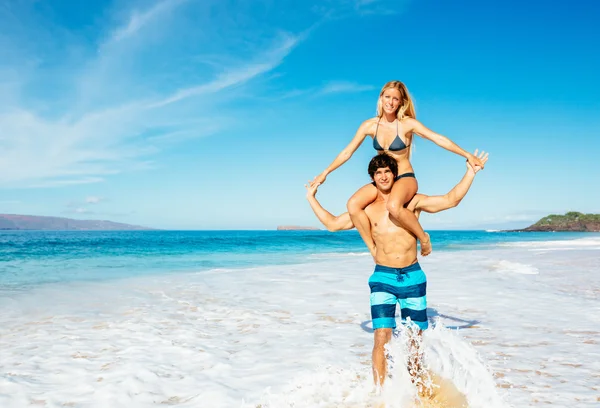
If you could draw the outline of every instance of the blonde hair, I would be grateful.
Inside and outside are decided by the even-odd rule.
[[[382,97],[384,92],[389,89],[395,89],[399,91],[400,95],[400,105],[397,111],[396,116],[399,121],[407,117],[416,119],[416,115],[415,106],[411,96],[405,84],[400,81],[390,81],[385,84],[381,90],[377,103],[376,112],[377,117],[380,118],[383,116],[383,106]],[[412,133],[409,137],[409,158],[412,154],[413,150],[413,137]]]

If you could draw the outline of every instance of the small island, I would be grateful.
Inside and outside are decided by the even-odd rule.
[[[308,231],[319,230],[319,228],[306,226],[295,226],[291,225],[289,226],[283,225],[281,226],[277,226],[277,230],[280,231],[295,231],[293,230],[300,231]]]
[[[569,212],[564,215],[551,214],[541,219],[534,224],[526,228],[518,230],[512,230],[516,232],[566,232],[600,232],[600,214],[585,214],[578,212]]]

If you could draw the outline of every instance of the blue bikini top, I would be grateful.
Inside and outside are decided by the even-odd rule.
[[[399,151],[403,150],[407,148],[407,146],[398,135],[398,121],[397,123],[397,134],[395,138],[389,146],[387,150],[390,151]],[[379,123],[381,119],[381,117],[377,123],[376,131],[373,140],[373,146],[375,150],[380,151],[386,151],[380,144],[377,139],[377,135]]]

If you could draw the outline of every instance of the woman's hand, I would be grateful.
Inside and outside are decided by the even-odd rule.
[[[309,181],[308,184],[305,184],[305,187],[307,190],[306,196],[308,200],[309,199],[312,197],[315,197],[318,189],[319,183],[316,183]]]
[[[326,175],[323,173],[321,173],[321,174],[317,176],[312,180],[311,185],[311,186],[323,184],[324,183],[326,179]]]
[[[484,151],[478,154],[478,149],[476,149],[473,155],[475,159],[479,159],[484,165],[488,160],[489,156],[489,154]],[[472,166],[467,160],[467,168],[472,169],[475,174],[483,168],[483,166],[478,166],[480,165]]]
[[[467,157],[467,161],[471,166],[472,168],[479,167],[482,169],[484,168],[485,160],[484,162],[481,158],[477,157],[477,155],[469,154]],[[477,149],[475,152],[477,153]],[[483,156],[483,151],[482,154]]]

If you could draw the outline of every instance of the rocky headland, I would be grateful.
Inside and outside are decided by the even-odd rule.
[[[563,215],[551,214],[541,219],[534,224],[524,229],[514,230],[520,232],[528,232],[532,231],[545,232],[561,232],[565,231],[578,232],[600,232],[600,214],[585,214],[578,212],[569,212]]]

